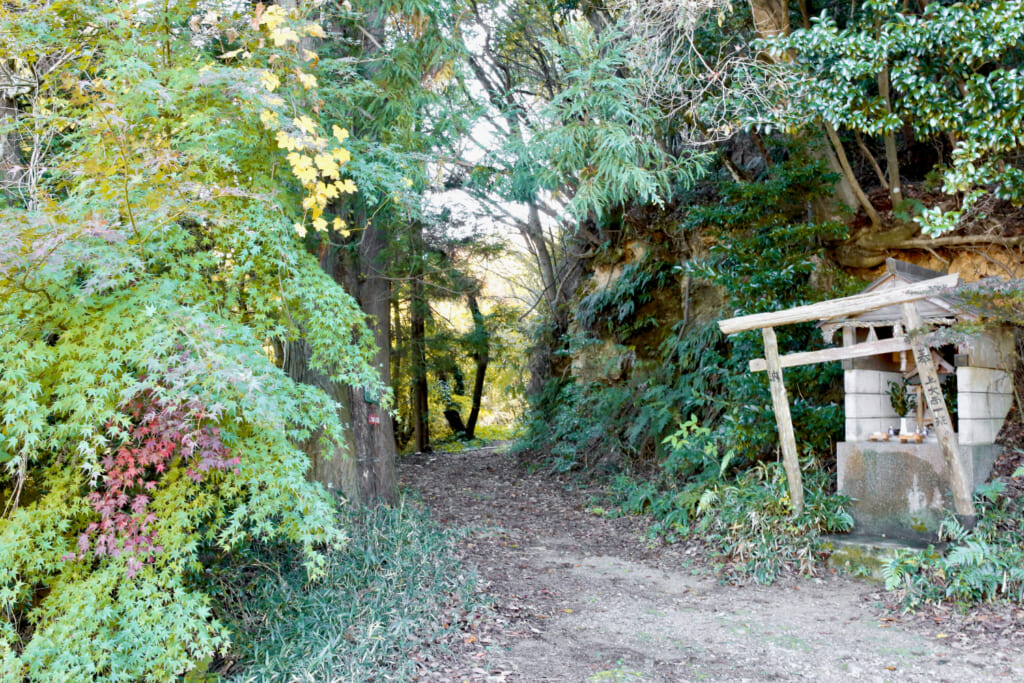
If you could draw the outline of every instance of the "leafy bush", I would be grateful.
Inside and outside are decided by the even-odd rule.
[[[824,557],[821,536],[825,534],[847,532],[852,529],[853,519],[844,509],[843,497],[828,494],[831,483],[827,472],[804,473],[805,497],[804,510],[794,519],[789,501],[785,471],[779,462],[759,465],[742,473],[735,482],[707,489],[701,499],[701,512],[694,530],[708,540],[728,561],[727,572],[734,576],[751,576],[760,583],[769,583],[786,568],[793,568],[804,574],[813,573],[816,564]]]
[[[346,513],[341,525],[352,530],[352,540],[343,552],[328,554],[323,577],[312,582],[298,566],[302,549],[292,544],[264,544],[230,555],[207,571],[203,581],[218,598],[215,611],[233,634],[235,645],[230,653],[232,681],[283,681],[306,680],[329,681],[411,680],[417,674],[415,657],[443,648],[474,616],[474,578],[463,571],[454,552],[454,534],[439,529],[422,509],[405,501],[394,509],[382,508]]]

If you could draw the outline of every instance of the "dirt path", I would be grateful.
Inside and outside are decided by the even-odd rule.
[[[996,614],[975,619],[937,614],[902,619],[877,606],[883,596],[873,584],[836,576],[785,579],[769,587],[720,585],[694,547],[649,547],[640,520],[599,518],[585,512],[591,494],[548,476],[527,476],[514,459],[497,449],[459,453],[410,456],[399,464],[403,483],[418,490],[437,520],[446,525],[473,528],[461,545],[467,563],[476,566],[495,611],[466,628],[463,643],[450,661],[424,662],[423,680],[524,681],[950,681],[1024,680],[1024,655],[1020,646],[1018,618]]]

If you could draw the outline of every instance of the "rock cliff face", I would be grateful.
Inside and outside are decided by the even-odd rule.
[[[581,276],[568,308],[570,312],[568,334],[573,340],[567,374],[581,382],[618,383],[659,360],[658,348],[670,334],[685,335],[725,315],[730,293],[706,279],[691,265],[707,258],[712,247],[724,238],[709,231],[678,229],[686,208],[677,208],[666,215],[636,209],[624,217],[630,237],[617,244],[607,244],[594,256],[580,262]],[[992,277],[1004,279],[1024,277],[1024,238],[1017,237],[1024,227],[1024,212],[1007,206],[997,218],[988,217],[986,224],[969,226],[960,234],[934,239],[921,235],[917,224],[896,215],[887,203],[887,195],[881,191],[871,194],[884,223],[874,228],[861,215],[846,215],[847,232],[842,240],[822,240],[806,257],[813,266],[809,283],[825,296],[839,289],[836,277],[848,276],[869,282],[882,272],[887,256],[935,270],[959,273],[964,283]],[[910,185],[908,195],[912,198],[925,195]]]

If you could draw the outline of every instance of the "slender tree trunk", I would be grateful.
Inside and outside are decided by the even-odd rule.
[[[889,185],[884,173],[867,147],[858,131],[854,131],[855,139],[863,157],[869,162],[876,174],[880,183],[885,190],[889,191]]]
[[[543,287],[543,295],[556,324],[560,323],[561,318],[557,298],[558,285],[553,260],[545,238],[536,201],[530,201],[528,208],[528,220],[520,225],[521,231],[535,255],[537,259]]]
[[[470,439],[474,438],[475,428],[479,414],[485,380],[485,376],[489,361],[489,334],[485,328],[483,316],[480,310],[475,293],[470,292],[467,296],[467,301],[474,323],[474,339],[476,348],[474,349],[473,356],[476,366],[471,408],[466,426],[466,438]]]
[[[858,182],[846,156],[842,143],[831,123],[825,121],[824,126],[841,168],[842,173],[873,226],[877,227],[881,225],[881,219]]]
[[[391,362],[393,383],[392,388],[395,393],[395,411],[400,415],[403,411],[403,405],[407,410],[407,414],[411,414],[411,394],[406,394],[403,385],[403,368],[405,356],[408,352],[407,342],[401,314],[400,301],[398,296],[393,296],[391,303],[392,316],[391,320],[392,332],[392,343]],[[411,437],[411,429],[408,423],[395,424],[396,449],[401,450]]]
[[[890,195],[894,209],[903,200],[899,166],[895,136],[893,132],[887,130],[883,135],[886,157]],[[887,114],[891,114],[892,110],[890,98],[890,79],[888,66],[884,66],[878,76],[879,93]]]
[[[425,347],[425,322],[427,311],[427,303],[423,294],[422,268],[416,267],[412,272],[410,315],[410,335],[412,382],[412,391],[414,438],[414,447],[417,452],[427,452],[431,450],[429,430],[429,394]],[[422,245],[417,241],[417,252]],[[419,257],[419,252],[413,256]]]
[[[23,199],[20,187],[26,174],[19,144],[19,135],[14,129],[18,116],[18,109],[15,100],[0,95],[0,189],[12,203],[21,203]]]

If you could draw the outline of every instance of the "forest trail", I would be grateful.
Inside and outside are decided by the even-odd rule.
[[[819,578],[782,578],[770,587],[721,585],[695,547],[651,547],[644,535],[642,519],[607,519],[586,512],[593,492],[567,486],[568,481],[545,475],[528,476],[514,458],[499,448],[453,453],[420,454],[403,458],[398,466],[403,484],[417,491],[442,525],[472,529],[460,545],[466,563],[479,571],[482,589],[495,609],[465,629],[463,644],[450,658],[423,663],[422,680],[445,681],[800,681],[967,681],[1024,680],[1024,656],[1019,645],[1019,611],[966,616],[949,612],[905,617],[879,607],[885,595],[873,584],[824,572]]]

